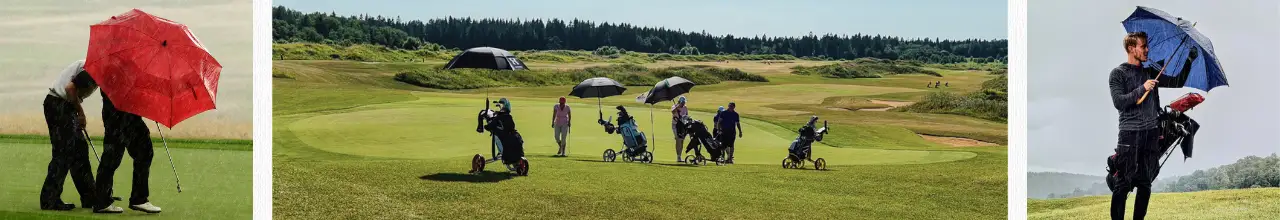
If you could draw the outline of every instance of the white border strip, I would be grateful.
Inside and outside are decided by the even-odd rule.
[[[1008,47],[1009,63],[1008,68],[1009,100],[1008,141],[1009,145],[1008,152],[1008,219],[1027,219],[1027,181],[1026,177],[1027,151],[1027,79],[1028,75],[1027,24],[1027,2],[1019,0],[1010,0],[1008,4],[1008,35],[1009,43]]]
[[[271,0],[253,0],[253,7],[253,89],[253,163],[253,213],[254,219],[272,219],[272,101],[271,54],[272,32],[271,21]]]

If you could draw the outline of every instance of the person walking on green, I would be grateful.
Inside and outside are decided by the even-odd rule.
[[[688,110],[686,104],[686,98],[681,95],[675,105],[673,105],[671,109],[672,117],[671,121],[672,125],[672,129],[674,136],[677,159],[678,162],[684,162],[682,153],[683,145],[685,139],[684,130],[680,124],[682,123],[679,121],[688,115]]]
[[[733,163],[736,139],[742,137],[742,132],[739,114],[735,111],[736,107],[736,103],[730,102],[727,109],[719,114],[717,121],[718,127],[720,134],[717,138],[728,152],[728,158],[727,163]]]
[[[566,98],[562,96],[559,99],[559,104],[555,105],[553,109],[553,118],[552,127],[554,130],[554,137],[559,147],[556,156],[566,156],[567,136],[569,132],[571,123],[571,109],[566,103]]]

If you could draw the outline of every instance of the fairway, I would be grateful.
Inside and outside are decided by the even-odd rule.
[[[277,68],[287,68],[292,78],[274,79],[273,156],[273,215],[299,219],[332,218],[427,218],[444,216],[486,218],[642,219],[707,218],[752,219],[810,218],[823,219],[865,218],[926,218],[980,219],[1006,216],[1006,146],[954,147],[920,138],[922,133],[1005,143],[1005,123],[954,115],[896,112],[834,110],[830,108],[866,105],[842,100],[889,100],[910,102],[931,91],[917,85],[929,80],[952,79],[953,87],[944,90],[963,92],[977,89],[975,85],[992,76],[983,72],[940,71],[944,77],[906,75],[875,79],[834,79],[777,72],[793,65],[811,65],[815,63],[769,64],[768,83],[729,81],[712,85],[700,85],[688,94],[691,116],[710,124],[715,107],[736,101],[743,116],[743,138],[737,139],[737,164],[697,166],[676,163],[667,101],[652,106],[635,103],[635,96],[649,88],[634,85],[622,95],[601,99],[604,117],[616,116],[615,106],[624,104],[650,139],[650,147],[657,159],[654,164],[600,162],[602,150],[622,148],[620,135],[605,133],[597,123],[597,100],[568,98],[574,114],[568,157],[550,157],[557,151],[549,121],[555,99],[568,93],[570,86],[517,87],[451,91],[415,87],[392,80],[395,72],[432,65],[417,63],[369,63],[342,61],[275,61]],[[489,135],[475,133],[476,113],[484,108],[486,93],[491,100],[508,97],[531,165],[530,176],[514,177],[492,163],[482,175],[466,174],[472,154],[489,155]],[[830,121],[831,133],[813,147],[814,156],[825,158],[831,166],[826,171],[782,169],[780,163],[803,121],[813,114]],[[577,68],[598,63],[551,64],[529,63],[533,67]],[[749,62],[715,63],[728,68]],[[744,71],[764,68],[755,63]],[[334,211],[335,206],[352,207]],[[649,65],[677,65],[667,62]]]
[[[1280,188],[1256,188],[1252,189],[1218,190],[1178,193],[1155,193],[1151,195],[1148,211],[1146,217],[1150,219],[1274,219],[1280,212],[1280,203],[1275,202],[1276,198],[1280,198]],[[1028,219],[1104,219],[1109,218],[1111,196],[1089,196],[1076,198],[1060,199],[1032,199],[1028,201]],[[1126,219],[1132,218],[1135,194],[1130,194],[1126,203]]]
[[[44,211],[39,209],[38,198],[50,158],[50,146],[47,138],[25,137],[20,138],[0,137],[0,167],[6,168],[6,176],[0,179],[0,204],[9,204],[0,208],[0,215],[17,218],[59,219],[90,218],[132,218],[145,217],[149,219],[246,219],[252,217],[252,157],[247,140],[242,143],[192,143],[170,140],[170,150],[183,187],[183,192],[177,192],[172,171],[160,143],[156,143],[155,154],[151,167],[150,180],[150,201],[164,209],[163,213],[153,215],[127,209],[132,176],[132,159],[126,154],[115,174],[114,195],[126,199],[113,204],[126,209],[125,213],[112,215],[92,213],[90,209],[80,208],[70,211]],[[69,175],[65,182],[62,200],[79,206],[79,197]],[[95,141],[96,149],[100,155],[103,149],[100,141]],[[98,164],[96,159],[90,158],[95,175]]]

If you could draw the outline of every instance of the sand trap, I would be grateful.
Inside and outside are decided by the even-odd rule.
[[[914,104],[914,102],[892,101],[871,99],[870,102],[877,104],[889,105],[891,107],[877,108],[869,108],[857,109],[860,111],[886,111],[891,109],[909,105]]]
[[[958,147],[968,147],[991,146],[998,146],[998,144],[971,139],[965,138],[952,137],[934,136],[930,135],[918,134],[920,136],[924,139],[928,141],[944,144],[949,146]]]

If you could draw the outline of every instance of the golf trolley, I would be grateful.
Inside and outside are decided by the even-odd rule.
[[[516,160],[504,160],[503,153],[504,147],[499,135],[494,133],[495,129],[484,125],[496,123],[500,123],[497,119],[497,112],[491,110],[487,108],[479,112],[478,123],[476,130],[478,133],[482,133],[486,130],[490,130],[491,144],[491,158],[486,160],[486,158],[480,154],[476,154],[471,161],[471,169],[468,173],[475,174],[481,174],[487,164],[500,161],[510,170],[515,172],[519,176],[528,176],[529,164],[527,159],[523,157],[522,149],[518,153],[522,155]],[[514,133],[511,138],[521,139],[518,133]]]
[[[803,168],[806,161],[813,163],[814,170],[825,170],[827,165],[825,158],[812,159],[812,143],[815,141],[821,141],[824,135],[829,133],[827,122],[823,120],[823,127],[815,129],[815,124],[818,118],[817,116],[813,116],[807,124],[799,130],[800,135],[791,145],[788,149],[788,156],[782,160],[782,167],[785,168],[799,169]]]
[[[624,149],[620,152],[610,148],[605,150],[602,156],[603,161],[608,162],[615,161],[621,153],[622,160],[626,162],[631,162],[652,163],[653,159],[652,153],[647,151],[647,140],[642,132],[638,131],[634,124],[634,120],[627,122],[628,124],[621,123],[616,127],[611,123],[602,119],[598,123],[602,124],[605,128],[606,132],[610,134],[617,133],[623,138]]]
[[[680,120],[679,127],[683,134],[676,134],[679,136],[687,135],[691,138],[690,147],[686,147],[685,152],[692,150],[694,154],[685,156],[684,161],[689,164],[696,165],[706,165],[708,161],[712,161],[717,165],[723,165],[728,164],[727,159],[728,155],[727,149],[723,147],[711,132],[707,132],[706,126],[700,121],[695,120],[688,116],[686,116]],[[712,158],[706,158],[701,153],[703,147],[707,148],[708,153],[712,154]]]

